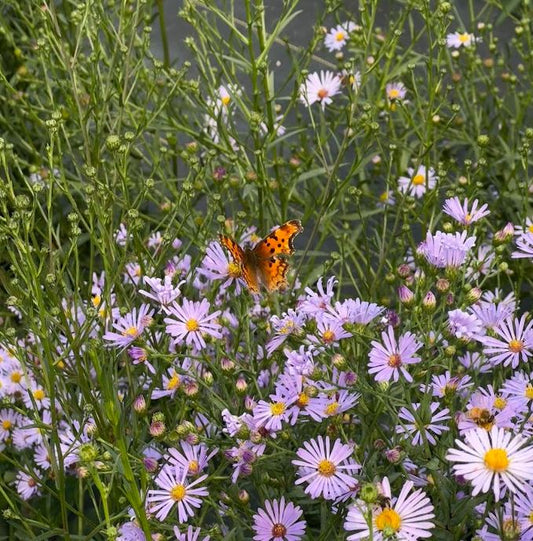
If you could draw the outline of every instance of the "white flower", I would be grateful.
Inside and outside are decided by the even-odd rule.
[[[352,22],[346,22],[333,28],[328,32],[324,40],[325,47],[331,52],[341,50],[349,39],[349,33],[356,29],[356,25]]]
[[[421,164],[416,171],[412,168],[407,169],[408,176],[401,176],[398,180],[398,188],[402,193],[406,193],[416,198],[421,198],[426,191],[434,189],[436,185],[437,177],[433,168],[427,168]]]
[[[457,49],[461,47],[469,47],[477,41],[474,35],[466,32],[462,33],[458,32],[447,34],[446,41],[448,47]]]
[[[332,102],[331,97],[340,92],[341,80],[336,73],[329,71],[321,71],[319,75],[317,72],[309,74],[305,82],[300,87],[299,93],[301,102],[309,106],[316,102],[320,102],[323,108]]]
[[[486,493],[492,488],[497,501],[503,496],[507,488],[512,492],[523,490],[524,481],[533,479],[533,469],[531,465],[533,458],[533,446],[524,447],[527,441],[522,435],[509,432],[502,428],[494,426],[489,433],[481,427],[467,432],[465,436],[465,442],[457,439],[455,443],[461,449],[449,449],[446,456],[447,460],[458,463],[453,466],[454,473],[463,477],[472,483],[473,487],[472,495],[475,496],[481,492]]]

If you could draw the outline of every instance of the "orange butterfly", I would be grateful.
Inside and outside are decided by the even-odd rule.
[[[243,278],[252,293],[258,293],[260,284],[264,285],[269,292],[285,288],[288,284],[286,277],[289,265],[284,256],[291,255],[294,251],[292,239],[303,230],[299,220],[290,220],[274,230],[251,249],[243,249],[230,237],[223,235],[219,236],[221,244],[227,248],[231,254],[235,263],[239,266]]]

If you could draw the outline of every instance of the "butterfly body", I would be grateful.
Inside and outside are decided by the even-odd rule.
[[[262,284],[269,291],[284,289],[287,285],[286,275],[289,267],[285,257],[294,253],[293,241],[294,237],[303,230],[301,223],[297,220],[291,220],[275,229],[252,248],[243,249],[232,238],[220,234],[220,241],[229,251],[234,261],[239,267],[242,277],[252,293],[258,293]]]

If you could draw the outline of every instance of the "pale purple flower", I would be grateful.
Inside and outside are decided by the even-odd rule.
[[[336,440],[331,448],[329,436],[323,438],[320,434],[317,438],[304,442],[303,447],[297,450],[298,459],[292,461],[293,465],[298,466],[298,477],[296,484],[308,483],[305,492],[313,499],[321,496],[327,499],[334,499],[347,490],[353,484],[353,478],[349,472],[359,469],[359,466],[348,461],[353,453],[353,445],[343,444],[340,439]]]
[[[126,245],[127,241],[132,239],[132,235],[128,233],[128,232],[125,225],[121,223],[118,230],[116,231],[115,236],[115,241],[119,246],[123,247]]]
[[[389,101],[393,102],[396,101],[402,101],[405,97],[407,90],[405,86],[402,82],[395,82],[386,84],[386,95]]]
[[[344,323],[367,325],[374,319],[384,311],[384,308],[374,303],[370,303],[366,301],[362,301],[358,298],[354,299],[349,298],[342,302],[336,302],[334,306],[330,305],[326,306],[327,312],[337,319]]]
[[[412,481],[408,481],[404,484],[398,497],[393,497],[389,481],[386,476],[381,483],[381,493],[389,502],[382,506],[378,505],[371,506],[360,500],[353,503],[349,508],[344,527],[346,531],[355,531],[355,533],[347,536],[347,541],[365,540],[370,538],[376,541],[382,541],[394,538],[400,541],[415,541],[421,538],[431,538],[430,530],[434,528],[434,523],[430,520],[435,517],[434,508],[430,500],[421,489],[417,489],[413,493],[409,494],[415,485]]]
[[[40,490],[39,483],[36,479],[43,477],[41,473],[38,469],[33,469],[33,476],[25,472],[21,471],[17,472],[15,483],[17,492],[23,500],[27,500],[36,495],[40,495]]]
[[[212,241],[208,246],[204,257],[200,265],[197,269],[198,274],[206,277],[209,281],[222,280],[219,290],[223,291],[235,282],[235,296],[241,292],[242,288],[241,282],[238,278],[242,277],[242,272],[239,264],[228,258],[226,252],[218,242]]]
[[[269,356],[281,345],[285,342],[289,335],[293,334],[297,335],[301,333],[303,325],[306,319],[306,314],[289,309],[286,313],[282,314],[282,318],[274,314],[270,319],[270,323],[273,330],[274,334],[267,343],[266,348],[267,356]]]
[[[342,325],[342,322],[327,314],[317,314],[316,318],[316,330],[314,335],[308,335],[308,339],[314,344],[327,346],[332,345],[337,345],[339,340],[351,337],[353,334],[345,330]]]
[[[421,392],[428,393],[431,389],[431,394],[439,398],[444,398],[453,396],[457,394],[460,396],[464,396],[466,390],[473,385],[470,376],[466,375],[462,376],[451,376],[449,369],[443,374],[432,375],[431,385],[429,388],[424,383],[420,388]]]
[[[308,350],[303,345],[296,351],[292,351],[285,348],[284,353],[286,358],[285,369],[289,374],[311,375],[315,368],[315,356],[318,352],[311,346]]]
[[[218,339],[222,337],[221,329],[221,325],[213,321],[220,315],[220,311],[216,311],[208,315],[210,307],[209,301],[205,298],[199,302],[190,301],[184,297],[181,307],[175,302],[167,308],[167,313],[174,317],[168,317],[164,319],[166,325],[166,332],[175,338],[175,343],[180,344],[184,342],[188,346],[192,345],[198,350],[206,348],[206,343],[203,335],[208,335]]]
[[[299,91],[300,99],[305,105],[309,106],[318,101],[324,110],[326,105],[332,103],[332,97],[340,92],[341,84],[341,79],[336,73],[329,71],[320,71],[320,74],[316,72],[308,75],[306,81],[301,84]]]
[[[155,513],[155,518],[163,522],[174,506],[177,505],[178,511],[178,523],[184,523],[195,514],[195,508],[200,508],[202,504],[201,497],[208,496],[208,491],[205,487],[197,486],[207,478],[207,475],[203,475],[190,482],[187,476],[187,471],[173,465],[165,465],[155,479],[155,482],[159,489],[149,490],[146,497],[146,505],[148,512]]]
[[[528,375],[523,372],[515,372],[511,378],[505,381],[502,388],[502,392],[510,405],[512,407],[518,412],[525,413],[529,410],[533,410],[533,372]]]
[[[196,476],[206,468],[211,458],[218,452],[218,447],[209,452],[207,446],[203,443],[196,445],[191,445],[185,441],[181,441],[181,452],[176,448],[172,448],[168,449],[168,453],[165,457],[169,464],[177,466],[186,471],[188,476]]]
[[[446,200],[443,209],[443,211],[464,226],[468,226],[477,221],[490,214],[487,204],[482,205],[478,210],[478,201],[476,198],[472,204],[472,208],[468,209],[469,202],[466,197],[462,203],[458,197],[454,197]]]
[[[492,365],[485,356],[478,352],[467,352],[458,358],[459,362],[467,369],[471,370],[475,373],[488,373],[493,369]]]
[[[437,441],[434,436],[439,436],[444,432],[451,429],[447,426],[443,426],[443,423],[451,418],[449,408],[444,408],[441,412],[435,413],[440,406],[439,402],[433,402],[428,405],[429,408],[421,408],[421,403],[412,403],[410,406],[412,410],[402,406],[398,414],[400,421],[396,428],[396,433],[411,437],[411,445],[416,446],[425,444],[426,440],[430,445],[435,445]]]
[[[468,311],[478,319],[486,329],[493,330],[500,325],[512,315],[514,311],[514,306],[503,302],[496,303],[494,302],[481,300],[477,303],[469,307]]]
[[[166,274],[163,280],[159,278],[144,277],[143,281],[150,287],[151,291],[148,291],[140,289],[139,293],[155,301],[161,305],[166,306],[173,302],[181,293],[180,286],[186,282],[182,281],[175,285],[172,282],[172,276]]]
[[[172,367],[167,369],[167,373],[162,375],[162,383],[161,387],[154,388],[151,395],[151,399],[154,400],[164,397],[173,397],[181,385],[181,378],[174,367]]]
[[[163,237],[159,231],[158,231],[151,234],[150,235],[147,242],[147,246],[157,252],[161,246],[163,242]]]
[[[281,430],[283,422],[288,420],[288,408],[297,400],[297,396],[292,396],[291,398],[284,396],[279,393],[270,395],[270,403],[260,399],[254,409],[254,421],[258,427],[263,427],[267,430],[276,432]]]
[[[408,382],[413,382],[412,377],[406,369],[405,365],[414,364],[419,363],[421,359],[414,354],[423,346],[416,338],[414,334],[407,332],[399,337],[398,341],[396,340],[392,326],[389,326],[386,331],[382,332],[382,339],[385,344],[375,341],[371,341],[372,349],[369,354],[370,361],[368,365],[370,374],[374,374],[377,382],[388,381],[392,378],[394,382],[398,381],[401,373]]]
[[[193,526],[189,525],[186,532],[180,532],[178,527],[175,525],[173,530],[175,535],[176,541],[200,541],[201,530],[201,528],[194,528]],[[202,541],[210,541],[210,536],[206,535],[201,540]]]
[[[459,309],[448,311],[448,327],[451,334],[457,338],[467,341],[474,339],[480,339],[485,333],[485,331],[480,320],[474,315],[463,311]]]
[[[306,297],[300,297],[298,301],[297,311],[305,313],[315,317],[318,313],[325,312],[330,305],[334,295],[334,287],[338,282],[333,276],[328,279],[325,290],[323,286],[323,277],[319,278],[316,285],[318,293],[314,291],[309,287],[305,288]]]
[[[484,346],[483,352],[490,360],[494,365],[501,364],[515,368],[522,362],[527,363],[533,354],[533,320],[526,325],[526,313],[520,319],[509,317],[493,330],[500,337],[485,336],[479,339]]]
[[[138,338],[142,333],[152,322],[152,317],[154,313],[154,309],[150,309],[149,304],[143,304],[139,309],[135,308],[130,312],[113,323],[113,327],[118,333],[110,331],[104,334],[103,339],[110,342],[109,347],[120,347],[125,348]]]
[[[295,505],[291,502],[286,503],[283,495],[280,500],[265,500],[264,505],[265,509],[259,508],[253,518],[254,522],[253,527],[255,534],[253,538],[256,541],[299,541],[305,532],[306,524],[305,520],[299,520],[303,513],[300,507]]]
[[[528,233],[520,236],[516,239],[516,244],[517,250],[513,251],[511,255],[512,259],[520,258],[524,258],[533,259],[533,233]]]
[[[470,250],[475,244],[476,240],[476,236],[467,237],[467,231],[459,232],[454,234],[437,231],[434,236],[428,231],[424,242],[419,245],[418,252],[423,255],[430,264],[438,268],[458,268],[464,263]]]
[[[21,424],[22,420],[22,416],[18,413],[11,409],[2,409],[0,412],[0,442],[4,442],[10,438],[14,429]]]
[[[360,394],[358,393],[352,393],[345,389],[327,394],[322,393],[315,397],[310,398],[306,411],[313,420],[319,422],[326,418],[338,415],[351,409],[357,404]]]
[[[472,394],[466,408],[466,413],[457,414],[456,421],[460,433],[463,434],[474,429],[481,428],[488,431],[494,426],[509,429],[514,427],[513,419],[516,414],[515,408],[503,398],[495,394],[491,386],[489,386],[488,390],[482,389]]]
[[[117,541],[146,541],[146,537],[141,527],[134,521],[130,521],[123,524],[119,527]]]

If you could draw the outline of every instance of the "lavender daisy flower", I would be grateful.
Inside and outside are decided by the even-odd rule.
[[[475,373],[489,373],[492,369],[492,364],[488,361],[486,357],[478,352],[467,352],[458,358],[459,362],[467,369],[471,370]]]
[[[431,395],[441,398],[451,397],[457,394],[460,396],[465,396],[467,389],[473,385],[473,383],[469,375],[461,376],[451,376],[451,372],[447,370],[444,374],[432,376],[431,387],[421,384],[420,391],[426,394],[431,390]]]
[[[524,258],[533,259],[533,233],[529,231],[520,235],[516,240],[516,244],[517,250],[512,252],[511,257],[515,259],[518,258]]]
[[[315,317],[318,313],[326,311],[327,307],[331,305],[331,301],[334,295],[334,287],[338,282],[333,276],[328,279],[325,290],[323,286],[323,277],[319,278],[316,285],[317,286],[318,294],[309,287],[305,288],[306,297],[301,297],[298,302],[297,310]]]
[[[299,541],[305,532],[306,524],[305,520],[299,520],[302,516],[303,512],[299,506],[295,506],[291,501],[286,504],[283,496],[280,501],[276,500],[271,501],[267,500],[264,502],[265,510],[259,508],[257,514],[253,516],[254,522],[253,529],[256,535],[252,538],[256,541]]]
[[[438,268],[457,268],[463,265],[470,250],[474,245],[476,241],[476,236],[467,237],[467,232],[451,234],[438,231],[433,235],[428,231],[424,242],[419,245],[418,252],[423,255],[430,264]]]
[[[385,539],[393,539],[415,541],[421,538],[429,538],[434,525],[431,521],[434,517],[434,507],[429,499],[420,488],[409,494],[415,484],[411,481],[407,481],[403,486],[398,498],[393,498],[388,478],[385,477],[381,484],[383,498],[390,502],[384,506],[375,505],[371,508],[364,502],[358,499],[349,509],[344,526],[346,531],[355,531],[355,534],[348,535],[347,541],[353,541],[372,538],[377,541],[381,541]]]
[[[339,438],[334,443],[332,449],[329,437],[318,436],[317,438],[304,442],[304,447],[297,450],[298,459],[291,461],[294,465],[299,467],[298,472],[299,477],[295,484],[309,483],[304,492],[314,499],[321,496],[327,499],[334,499],[348,490],[353,483],[353,479],[348,473],[359,468],[357,464],[347,463],[353,452],[353,445],[343,444]]]
[[[184,298],[181,307],[175,302],[166,309],[168,314],[176,317],[177,319],[170,317],[165,318],[164,321],[167,325],[166,332],[175,338],[175,342],[178,344],[184,343],[189,346],[193,345],[198,350],[206,348],[206,343],[203,335],[209,335],[217,339],[222,337],[221,328],[220,324],[213,322],[220,314],[220,311],[216,311],[208,315],[210,304],[208,300],[204,299],[200,302],[194,302]]]
[[[499,338],[488,336],[480,338],[480,342],[484,345],[483,351],[495,365],[500,364],[507,366],[511,365],[513,369],[517,367],[520,362],[527,363],[529,359],[533,354],[533,320],[526,325],[526,313],[520,319],[509,317],[500,325],[494,329]]]
[[[487,330],[494,330],[513,314],[514,310],[514,306],[501,302],[497,303],[485,301],[480,301],[468,308],[468,311],[475,316]]]
[[[374,319],[384,311],[384,308],[374,303],[371,303],[357,299],[347,299],[341,303],[342,302],[336,302],[333,308],[331,305],[326,307],[328,313],[343,323],[367,325]]]
[[[119,536],[117,537],[117,541],[146,541],[146,537],[143,531],[139,525],[135,521],[131,521],[123,524],[119,527],[118,532]]]
[[[508,490],[514,493],[522,490],[525,481],[533,481],[533,469],[530,465],[533,461],[533,446],[526,446],[527,439],[519,434],[514,434],[497,427],[493,427],[490,432],[480,428],[469,431],[465,434],[465,442],[456,438],[455,443],[460,449],[449,449],[445,459],[455,463],[453,469],[455,474],[461,476],[472,483],[473,487],[472,495],[475,496],[480,493],[485,493],[492,489],[497,502]]]
[[[192,445],[182,440],[181,445],[182,452],[174,448],[170,448],[168,451],[168,455],[164,457],[168,462],[168,463],[176,466],[186,471],[188,476],[196,476],[206,468],[211,458],[218,452],[218,447],[209,452],[205,444],[201,443],[197,445]]]
[[[386,331],[382,332],[382,338],[384,345],[376,341],[372,341],[372,349],[369,354],[370,361],[368,365],[370,374],[374,374],[377,382],[388,381],[392,378],[394,382],[398,381],[401,373],[409,383],[413,381],[411,376],[406,369],[404,365],[419,363],[421,359],[414,355],[422,345],[416,338],[414,334],[408,332],[400,336],[397,342],[396,340],[393,329],[390,325]]]
[[[337,415],[349,410],[355,406],[360,396],[358,393],[351,393],[346,390],[340,390],[337,392],[331,393],[331,395],[326,395],[322,394],[309,400],[308,406],[306,407],[306,411],[313,420],[319,422],[326,418]]]
[[[288,417],[287,410],[291,403],[297,401],[297,396],[292,396],[290,399],[277,393],[270,395],[270,402],[260,400],[254,409],[254,421],[258,427],[263,427],[270,431],[277,431],[281,430],[283,421],[287,421]]]
[[[155,513],[155,518],[163,522],[174,506],[177,504],[178,510],[178,522],[183,523],[187,521],[190,517],[194,516],[194,508],[199,508],[202,504],[201,497],[208,496],[208,490],[204,487],[197,486],[207,478],[207,475],[203,475],[191,482],[187,479],[187,471],[176,466],[166,464],[161,470],[155,480],[155,482],[159,489],[149,490],[146,497],[146,504],[148,512]]]
[[[448,327],[451,334],[459,339],[467,341],[474,339],[480,339],[485,333],[481,321],[479,321],[475,315],[463,311],[459,309],[448,312]]]
[[[351,337],[353,334],[345,330],[342,325],[342,321],[337,320],[328,314],[317,314],[316,319],[317,324],[316,331],[316,335],[308,335],[308,339],[314,344],[319,345],[337,345],[339,340]]]
[[[426,440],[431,445],[436,445],[436,440],[434,435],[440,436],[443,432],[451,429],[447,426],[442,426],[443,422],[451,419],[450,412],[448,408],[443,409],[442,411],[435,414],[440,405],[437,401],[429,404],[429,410],[426,408],[420,409],[421,403],[411,403],[412,411],[402,406],[399,412],[399,418],[408,422],[397,426],[395,431],[399,434],[403,434],[407,436],[412,436],[411,445],[416,446],[424,444]]]
[[[306,314],[302,313],[298,313],[291,309],[280,317],[273,315],[270,320],[271,325],[274,331],[274,335],[268,342],[266,346],[267,356],[270,356],[279,346],[283,344],[289,335],[294,334],[299,335],[302,331],[302,327],[306,318]]]
[[[518,412],[525,413],[529,410],[533,410],[533,372],[528,375],[523,372],[515,372],[511,378],[505,381],[502,387],[502,392],[507,399],[509,404]],[[2,412],[0,412],[0,422],[2,418],[1,416]],[[0,440],[2,439],[0,431]]]
[[[232,283],[236,283],[235,294],[238,295],[242,288],[241,283],[238,279],[242,277],[242,273],[240,265],[234,261],[230,261],[225,251],[218,242],[214,241],[208,245],[205,255],[197,272],[211,281],[219,280],[223,281],[220,287],[222,291],[229,287]]]
[[[17,492],[23,500],[27,500],[36,495],[40,495],[40,488],[37,479],[42,478],[42,474],[39,470],[35,469],[33,471],[33,475],[29,475],[29,474],[22,471],[19,471],[16,476],[15,484]]]
[[[504,398],[497,396],[489,385],[489,391],[482,389],[472,394],[467,406],[466,414],[459,414],[456,419],[456,422],[461,435],[469,431],[479,428],[490,431],[494,426],[509,429],[514,427],[513,419],[516,414],[515,410]]]
[[[173,530],[176,537],[176,541],[200,541],[201,530],[201,528],[194,528],[190,524],[185,532],[180,532],[178,527],[175,525]],[[201,540],[202,541],[210,541],[210,536],[206,535]]]
[[[142,304],[138,311],[135,308],[113,324],[113,328],[120,332],[119,333],[108,331],[102,338],[110,342],[110,347],[120,347],[124,348],[131,344],[134,340],[140,336],[146,327],[152,323],[152,317],[154,313],[154,309],[150,309],[149,304]]]
[[[185,280],[180,282],[174,286],[172,283],[172,276],[166,275],[163,280],[156,278],[144,277],[143,280],[151,289],[151,293],[142,289],[138,292],[162,305],[166,306],[173,302],[181,293],[180,286],[184,284]]]
[[[461,205],[459,197],[454,197],[446,200],[443,209],[443,211],[464,226],[468,226],[477,221],[490,214],[487,204],[482,205],[478,210],[478,201],[476,198],[472,204],[472,209],[468,209],[469,202],[466,198]]]
[[[286,358],[285,367],[285,371],[290,374],[311,375],[315,369],[315,356],[317,352],[312,346],[307,349],[303,345],[296,351],[292,351],[285,348],[284,353]]]

